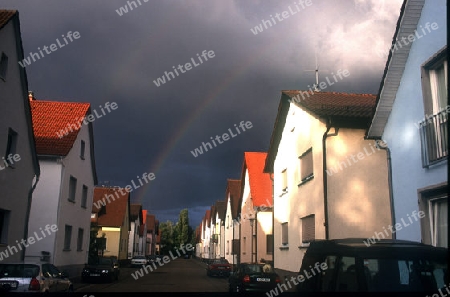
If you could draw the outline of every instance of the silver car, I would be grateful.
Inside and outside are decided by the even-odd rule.
[[[143,265],[147,265],[149,263],[146,257],[144,256],[134,256],[131,260],[131,266],[134,267]]]
[[[39,262],[37,263],[10,263],[0,264],[0,292],[4,291],[9,292],[73,292],[73,283],[68,279],[66,274],[62,273],[52,264],[45,262]]]

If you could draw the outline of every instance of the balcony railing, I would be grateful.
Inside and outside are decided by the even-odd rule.
[[[448,119],[448,114],[445,110],[441,112],[429,117],[423,120],[420,124],[420,132],[422,155],[422,163],[423,167],[428,167],[441,161],[442,160],[447,158],[448,154],[448,131],[447,127]]]

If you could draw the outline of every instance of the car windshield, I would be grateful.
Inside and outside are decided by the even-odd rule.
[[[39,273],[39,267],[38,265],[30,264],[0,264],[0,278],[13,277],[22,277],[31,278],[37,276]]]
[[[228,260],[224,259],[219,259],[221,260],[214,260],[213,264],[229,264]]]
[[[112,264],[112,260],[108,258],[99,258],[95,260],[92,260],[88,263],[91,265],[107,265],[111,266]]]
[[[135,256],[134,259],[146,259],[145,256]]]

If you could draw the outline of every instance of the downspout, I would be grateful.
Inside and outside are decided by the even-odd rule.
[[[328,134],[332,126],[331,124],[331,120],[327,118],[327,129],[323,135],[322,143],[323,163],[323,180],[324,202],[324,219],[325,235],[325,239],[328,240],[329,238],[328,214],[328,199],[327,178],[327,174],[326,170],[327,166],[327,161],[326,157],[327,153],[326,148],[326,139],[330,136],[337,136],[338,134],[339,128],[334,127],[334,133],[332,134]]]
[[[258,211],[256,211],[255,216],[255,263],[258,263],[258,239],[257,234],[258,222],[257,217]],[[253,233],[252,236],[253,237]],[[251,239],[253,240],[253,238]]]
[[[388,174],[389,199],[390,200],[391,216],[392,226],[395,226],[396,223],[395,216],[394,202],[393,193],[392,171],[391,151],[390,150],[386,142],[385,142],[381,140],[377,140],[376,139],[375,144],[378,149],[382,149],[386,151],[387,160]],[[396,239],[396,232],[392,232],[392,239]]]
[[[40,174],[36,174],[35,177],[36,177],[35,181],[33,185],[30,189],[28,195],[28,202],[25,220],[24,234],[24,238],[27,239],[28,237],[28,227],[31,209],[32,197],[32,195],[36,187],[38,182],[39,182]],[[21,261],[24,261],[25,257],[25,252],[26,248],[24,245],[24,247],[21,254]]]
[[[269,175],[272,182],[272,245],[273,249],[272,254],[272,267],[275,268],[275,246],[274,227],[274,179],[271,173],[270,175]]]

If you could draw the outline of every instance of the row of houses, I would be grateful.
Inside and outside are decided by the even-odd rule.
[[[135,255],[145,255],[158,253],[158,222],[154,216],[137,204],[130,204],[130,193],[119,187],[98,187],[94,149],[93,122],[84,120],[92,114],[90,103],[48,101],[36,99],[33,93],[29,92],[26,70],[17,63],[24,57],[20,28],[19,12],[10,10],[0,10],[0,101],[2,105],[0,112],[0,152],[2,160],[0,167],[0,262],[38,261],[43,260],[48,261],[66,271],[72,276],[80,275],[81,270],[88,259],[91,238],[105,238],[98,241],[103,243],[98,252],[106,256],[114,256],[121,260],[129,259]],[[113,194],[117,197],[105,203],[107,195]]]
[[[245,152],[240,179],[228,179],[224,200],[218,201],[207,210],[196,232],[197,240],[196,256],[205,259],[226,258],[230,263],[270,261],[284,275],[298,272],[303,257],[311,241],[319,239],[358,238],[371,238],[372,242],[383,238],[409,240],[448,248],[448,187],[447,183],[448,155],[448,87],[446,1],[404,0],[383,75],[378,94],[363,94],[294,90],[282,91],[268,152]]]

